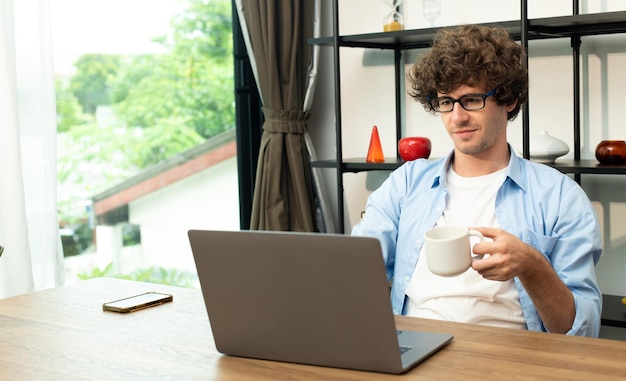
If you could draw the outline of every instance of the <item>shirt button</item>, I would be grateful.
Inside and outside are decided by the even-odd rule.
[[[421,245],[422,244],[422,240],[420,239],[418,239],[417,241],[416,239],[416,243],[417,245]]]
[[[410,276],[406,275],[408,276],[405,276],[404,281],[406,283],[408,283],[410,280]]]

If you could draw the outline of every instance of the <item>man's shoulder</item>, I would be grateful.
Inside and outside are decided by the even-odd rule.
[[[408,173],[417,173],[421,174],[432,171],[437,172],[441,171],[445,165],[446,157],[440,157],[442,158],[428,159],[418,159],[411,161],[406,162],[401,165],[398,169]]]
[[[547,164],[533,161],[531,160],[520,158],[520,165],[525,178],[533,185],[538,184],[547,189],[555,187],[566,187],[564,188],[578,187],[578,184],[570,177],[553,167]]]
[[[403,163],[402,165],[393,172],[392,176],[400,176],[405,181],[415,186],[419,183],[426,183],[430,186],[435,182],[440,175],[445,173],[444,166],[445,168],[446,157],[433,159],[419,159]]]
[[[549,165],[549,163],[544,163],[538,162],[523,158],[520,158],[520,162],[527,173],[537,173],[543,175],[549,176],[553,176],[556,178],[562,178],[564,177],[569,178],[569,177],[555,168]]]

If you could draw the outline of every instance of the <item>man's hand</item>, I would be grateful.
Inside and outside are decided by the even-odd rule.
[[[501,229],[481,227],[470,229],[478,230],[487,238],[492,238],[493,242],[482,242],[474,245],[473,250],[474,254],[490,254],[486,257],[472,262],[472,268],[488,280],[506,281],[515,277],[519,279],[532,300],[546,328],[551,332],[565,334],[572,328],[576,312],[573,295],[571,291],[559,277],[547,259],[537,250],[531,246],[526,244],[515,236]]]
[[[515,236],[499,228],[492,228],[482,227],[476,228],[472,227],[471,229],[480,231],[485,237],[493,240],[493,242],[487,241],[478,243],[474,245],[473,250],[474,254],[489,254],[481,260],[474,260],[471,267],[486,279],[497,281],[504,281],[509,280],[516,276],[522,276],[523,273],[533,268],[538,261],[542,261],[547,262],[537,250],[526,244]]]

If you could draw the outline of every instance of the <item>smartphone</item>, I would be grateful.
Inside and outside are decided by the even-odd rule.
[[[173,297],[171,294],[167,294],[154,292],[147,292],[145,293],[109,302],[103,304],[103,310],[124,313],[131,312],[173,301]]]

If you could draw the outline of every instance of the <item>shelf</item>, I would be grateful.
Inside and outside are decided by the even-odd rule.
[[[603,306],[602,311],[601,324],[607,326],[626,328],[626,306],[622,302],[622,296],[607,295],[603,295]]]
[[[535,34],[534,38],[550,37],[567,37],[575,35],[581,36],[620,33],[626,32],[626,11],[620,11],[616,12],[596,13],[568,16],[537,19],[530,19],[528,27],[529,31]],[[529,36],[530,40],[534,36]]]
[[[382,32],[354,35],[342,36],[338,36],[338,45],[346,47],[376,48],[383,49],[406,49],[430,47],[436,32],[441,28],[426,28],[424,29],[395,31],[391,32]],[[333,46],[333,37],[323,37],[321,38],[313,38],[308,40],[309,44],[325,46]],[[519,22],[515,23],[519,26]]]
[[[598,13],[556,17],[533,19],[528,20],[528,40],[538,39],[570,37],[574,35],[578,36],[619,33],[626,33],[626,11]],[[435,34],[441,28],[426,28],[387,32],[382,32],[354,35],[338,36],[338,46],[368,48],[391,49],[409,49],[430,47]],[[520,20],[488,23],[482,25],[497,25],[506,28],[512,37],[519,40],[521,36]],[[308,39],[309,44],[327,46],[333,46],[334,37]]]
[[[609,165],[601,164],[595,160],[581,160],[577,161],[573,160],[558,160],[554,163],[548,164],[550,166],[564,173],[579,174],[619,174],[621,175],[626,174],[626,165]]]
[[[394,170],[403,164],[403,160],[396,158],[385,158],[385,162],[381,163],[370,163],[365,161],[365,158],[352,158],[346,159],[341,163],[342,172],[353,172],[355,173],[364,171],[381,170]],[[324,168],[338,168],[338,163],[334,160],[324,160],[320,161],[311,162],[311,167]]]
[[[626,174],[626,165],[609,165],[601,164],[594,160],[558,160],[554,163],[546,164],[564,173],[573,174],[613,174],[622,175]],[[376,170],[396,170],[404,161],[396,158],[385,158],[385,162],[381,163],[367,163],[364,158],[351,158],[343,160],[342,167],[343,172],[356,172]],[[336,160],[322,160],[310,163],[312,167],[323,168],[338,168]]]
[[[348,35],[338,36],[338,45],[344,47],[370,48],[387,49],[403,49],[426,48],[431,46],[435,35],[440,28],[437,27],[433,28],[413,29],[388,32],[381,32],[353,35]],[[314,45],[329,46],[333,46],[333,37],[309,38],[308,43]],[[519,21],[508,21],[497,24],[510,30],[516,30],[519,36],[520,26]]]

